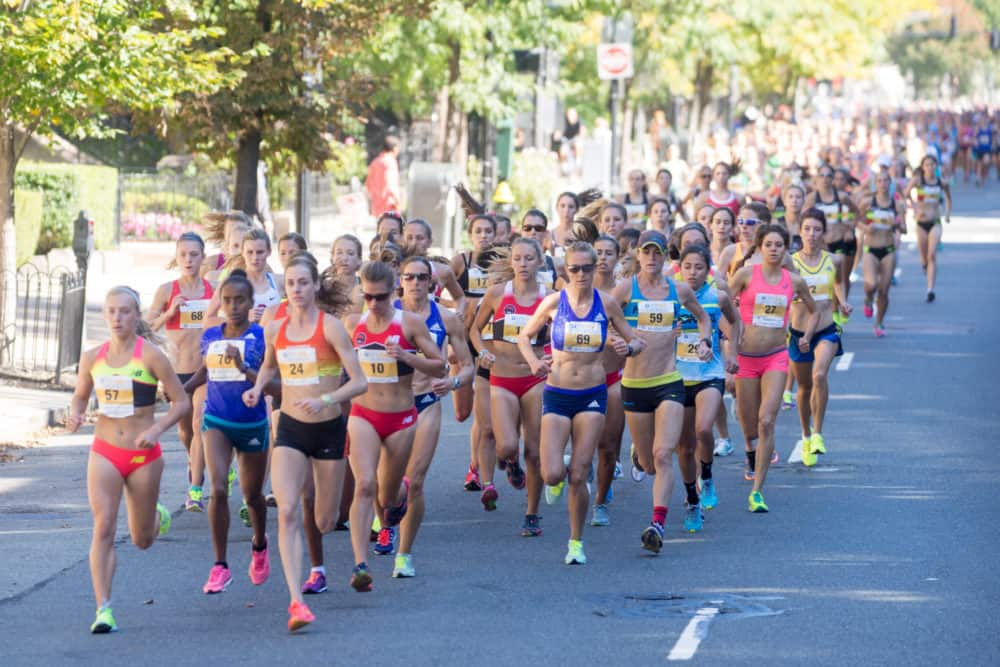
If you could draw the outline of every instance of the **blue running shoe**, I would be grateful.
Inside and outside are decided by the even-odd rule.
[[[374,547],[375,553],[379,555],[391,555],[394,550],[394,544],[396,536],[396,531],[395,527],[383,527],[380,531]]]
[[[703,526],[703,518],[701,509],[698,504],[692,505],[685,504],[686,512],[684,522],[684,528],[689,532],[693,533],[701,531]]]
[[[709,510],[714,509],[718,503],[718,498],[714,483],[714,479],[702,480],[700,503],[703,510]]]

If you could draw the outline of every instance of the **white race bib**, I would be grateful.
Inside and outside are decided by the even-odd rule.
[[[226,359],[226,350],[230,344],[239,350],[241,359],[245,360],[245,340],[220,340],[214,341],[209,345],[206,358],[206,364],[209,380],[215,382],[246,381],[246,375],[235,366],[235,359]]]
[[[198,300],[189,300],[179,306],[180,319],[180,329],[202,329],[206,311],[209,306],[210,300],[206,299],[200,299]]]
[[[784,328],[784,320],[787,309],[787,297],[782,294],[775,294],[757,293],[755,299],[752,320],[752,325],[769,328]]]
[[[595,353],[599,351],[602,345],[601,324],[597,322],[585,321],[566,321],[564,329],[564,350],[572,352],[586,352]]]
[[[319,378],[316,351],[312,346],[297,346],[277,350],[277,357],[281,379],[283,384],[291,386],[298,386],[319,384]]]
[[[638,301],[637,330],[648,332],[668,332],[672,330],[675,305],[674,301]]]
[[[468,268],[468,291],[473,294],[480,295],[484,295],[489,286],[488,281],[488,274],[478,267],[473,265]]]
[[[100,414],[112,418],[127,418],[135,414],[134,403],[133,383],[131,377],[120,375],[112,375],[110,376],[99,376],[94,379]]]

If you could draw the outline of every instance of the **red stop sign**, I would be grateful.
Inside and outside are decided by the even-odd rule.
[[[632,48],[630,44],[611,43],[598,45],[598,71],[600,79],[610,79],[629,78],[633,76]]]

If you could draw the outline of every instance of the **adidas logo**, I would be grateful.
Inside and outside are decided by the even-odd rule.
[[[402,420],[402,424],[409,424],[413,422],[413,418],[411,414]]]
[[[262,443],[256,438],[252,438],[247,444],[250,446],[258,446]]]
[[[247,339],[256,339],[255,335],[251,332],[248,332],[246,336],[244,337]]]
[[[433,398],[429,395],[427,395],[423,398],[422,403],[429,403],[433,402]]]
[[[428,329],[431,331],[441,331],[442,329],[439,324],[436,322]]]
[[[599,313],[595,316],[595,321],[600,322],[606,321],[605,320],[605,318],[603,314]]]
[[[589,408],[599,408],[600,406],[599,402],[595,400],[586,406]]]

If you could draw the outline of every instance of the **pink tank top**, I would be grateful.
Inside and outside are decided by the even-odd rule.
[[[789,317],[789,309],[794,293],[790,272],[782,267],[780,279],[776,285],[771,285],[766,281],[762,272],[762,264],[753,265],[751,280],[739,298],[739,310],[744,326],[757,326],[767,328],[787,328]]]

